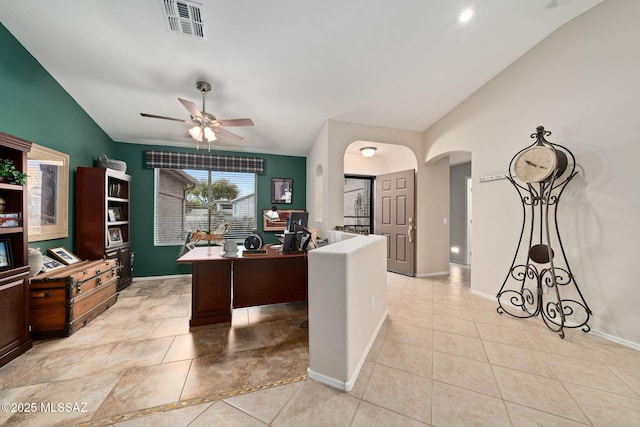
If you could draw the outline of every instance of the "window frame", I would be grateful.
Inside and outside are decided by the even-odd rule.
[[[187,228],[184,224],[182,231],[183,237],[173,242],[160,242],[158,234],[159,232],[159,226],[158,215],[159,211],[158,200],[160,194],[160,176],[162,170],[175,170],[188,174],[187,171],[192,171],[196,169],[154,168],[154,190],[153,243],[155,247],[172,246],[179,246],[184,245],[188,232]],[[202,170],[205,175],[217,173],[227,174],[228,173],[241,173],[253,176],[253,193],[243,194],[239,195],[235,200],[253,195],[254,199],[253,208],[253,221],[252,229],[258,228],[258,209],[257,205],[258,197],[258,174],[251,172],[235,172],[208,170]],[[182,218],[183,224],[186,218],[185,209],[186,211],[186,197],[182,200],[183,206]],[[241,243],[245,237],[235,236],[230,239]],[[211,209],[208,214],[215,218],[215,215],[211,215]],[[215,224],[212,223],[212,228],[215,228]],[[233,234],[234,230],[229,233]],[[212,183],[216,181],[212,179]]]

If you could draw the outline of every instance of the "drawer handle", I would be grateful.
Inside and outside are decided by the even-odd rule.
[[[50,291],[46,291],[46,292],[33,293],[32,296],[36,298],[47,298],[51,297],[52,293]]]

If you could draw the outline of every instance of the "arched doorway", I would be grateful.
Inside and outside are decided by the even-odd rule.
[[[344,213],[343,222],[346,228],[351,231],[379,234],[387,237],[387,270],[411,276],[415,276],[415,249],[416,245],[414,228],[416,219],[415,208],[415,174],[417,170],[417,160],[413,152],[406,146],[367,141],[355,141],[346,148],[344,156]],[[408,186],[395,185],[401,182]]]

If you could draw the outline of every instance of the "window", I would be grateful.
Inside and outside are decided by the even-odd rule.
[[[56,238],[63,238],[68,236],[68,193],[69,155],[33,143],[31,150],[28,154],[27,186],[28,206],[28,238],[29,242],[48,240]]]
[[[364,232],[373,233],[373,198],[374,178],[372,177],[345,175],[344,182],[344,210],[343,219],[345,227],[360,232]]]
[[[225,235],[225,239],[242,240],[256,228],[256,175],[252,173],[156,168],[155,172],[156,176],[155,215],[155,224],[154,231],[155,245],[182,245],[190,233],[197,230],[211,230],[224,221],[231,221],[232,226]]]

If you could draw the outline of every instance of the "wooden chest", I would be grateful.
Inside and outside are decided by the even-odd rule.
[[[116,303],[118,294],[116,290],[118,278],[115,259],[105,259],[94,261],[85,261],[32,277],[30,285],[31,333],[33,339],[40,339],[69,336],[74,333]]]

